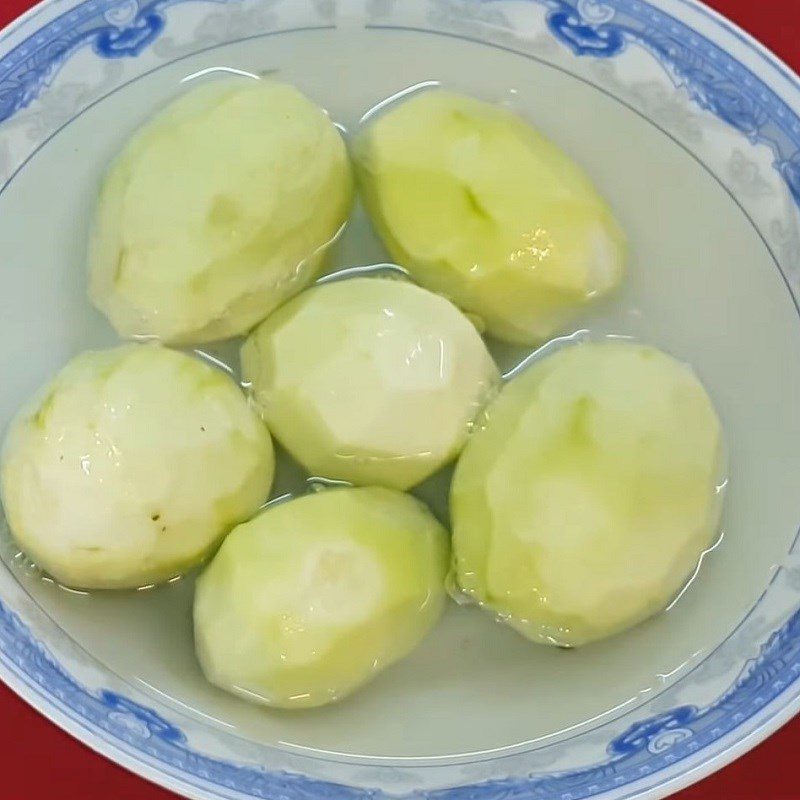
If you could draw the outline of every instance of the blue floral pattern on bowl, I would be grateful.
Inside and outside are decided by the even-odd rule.
[[[608,761],[582,770],[492,781],[424,793],[428,800],[509,800],[513,798],[540,798],[544,800],[582,800],[633,782],[689,756],[721,737],[777,697],[800,673],[800,610],[764,646],[758,658],[748,665],[732,687],[708,707],[682,706],[636,723],[608,744]],[[69,675],[31,635],[15,614],[0,603],[0,653],[7,662],[34,679],[40,688],[78,711],[82,717],[105,732],[184,775],[256,798],[295,800],[328,797],[340,800],[369,800],[381,796],[381,791],[360,789],[288,773],[274,773],[209,757],[193,750],[182,731],[156,713],[112,691],[90,692]]]
[[[545,7],[548,30],[576,56],[611,59],[633,46],[642,47],[658,59],[675,84],[686,88],[700,106],[754,141],[768,145],[774,154],[775,168],[800,206],[800,120],[795,112],[744,65],[675,18],[641,0],[527,0]],[[800,677],[800,610],[766,641],[758,657],[748,664],[728,690],[707,706],[682,705],[635,723],[608,744],[604,761],[581,769],[486,781],[469,785],[412,794],[434,800],[580,800],[625,787],[693,755],[716,742],[770,704]],[[111,690],[91,691],[69,674],[11,609],[0,602],[0,661],[24,682],[57,703],[69,717],[101,733],[108,740],[151,759],[186,783],[254,798],[364,800],[384,796],[380,789],[361,789],[293,773],[273,772],[208,756],[194,749],[182,730],[152,710]],[[0,123],[30,106],[69,59],[86,47],[103,59],[136,58],[155,42],[168,26],[168,7],[199,0],[87,0],[46,25],[0,60]],[[221,6],[238,0],[204,0]]]

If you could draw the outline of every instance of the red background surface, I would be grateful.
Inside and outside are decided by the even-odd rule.
[[[0,771],[3,777],[0,800],[41,800],[54,798],[92,800],[175,800],[175,795],[155,787],[95,754],[52,725],[0,684]],[[675,796],[674,800],[800,800],[800,720],[800,716],[760,746],[722,771]],[[708,0],[708,4],[739,24],[800,73],[800,0]],[[30,0],[0,0],[0,28],[34,4]]]

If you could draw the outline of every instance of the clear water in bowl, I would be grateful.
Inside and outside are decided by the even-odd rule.
[[[476,609],[451,605],[440,625],[413,655],[337,706],[302,712],[276,712],[250,705],[206,684],[194,659],[190,618],[193,576],[148,591],[92,594],[67,592],[12,562],[21,584],[59,625],[107,668],[176,710],[254,741],[349,758],[450,759],[561,740],[634,709],[695,668],[739,624],[768,583],[794,537],[800,501],[788,502],[800,481],[800,328],[792,301],[761,237],[724,187],[677,143],[632,110],[569,74],[515,54],[455,38],[401,31],[299,31],[224,46],[159,69],[103,100],[56,133],[0,195],[0,253],[5,297],[15,299],[0,315],[0,374],[9,377],[0,401],[0,424],[5,424],[21,401],[78,350],[115,343],[113,333],[85,299],[85,237],[102,169],[131,130],[180,90],[182,79],[213,67],[276,75],[295,84],[329,109],[332,118],[351,130],[366,110],[408,86],[436,79],[498,103],[509,100],[584,165],[614,207],[632,242],[629,273],[620,291],[587,311],[564,336],[583,329],[595,336],[624,335],[650,342],[693,364],[713,395],[726,428],[732,466],[722,542],[705,560],[699,575],[669,612],[614,639],[574,651],[534,646]],[[352,222],[332,251],[330,271],[386,263],[388,258],[358,206]],[[272,498],[311,490],[307,476],[287,457],[281,456]],[[446,520],[446,469],[416,491]],[[492,344],[502,370],[511,370],[529,354],[524,349]],[[200,349],[236,370],[234,343]],[[52,175],[71,191],[52,192]],[[48,236],[35,235],[46,222]]]

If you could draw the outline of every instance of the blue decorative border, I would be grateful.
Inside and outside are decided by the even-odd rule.
[[[800,206],[800,120],[793,110],[746,67],[716,45],[673,17],[639,0],[608,0],[604,3],[587,0],[532,0],[547,7],[547,23],[551,32],[578,56],[615,57],[631,43],[641,46],[657,58],[677,86],[684,87],[698,104],[754,141],[769,145],[776,156],[775,166],[785,181],[796,203]]]
[[[78,51],[88,46],[100,57],[106,59],[135,58],[159,37],[166,24],[164,12],[169,7],[189,0],[89,0],[42,27],[38,32],[15,48],[0,60],[0,123],[31,104],[50,84],[63,65]],[[205,2],[222,4],[239,0],[205,0]]]
[[[474,785],[449,788],[422,793],[427,800],[582,800],[640,780],[691,756],[736,728],[779,696],[800,674],[800,610],[764,645],[758,657],[747,665],[731,688],[708,707],[682,706],[636,723],[608,744],[608,760],[596,766],[573,771],[487,781]],[[181,730],[154,712],[112,691],[90,692],[65,671],[13,612],[0,602],[0,659],[45,697],[77,712],[79,721],[118,745],[126,745],[138,756],[157,761],[180,779],[202,788],[212,785],[266,800],[379,800],[386,796],[379,789],[361,789],[285,772],[270,772],[209,757],[192,750]],[[406,796],[419,798],[419,791]]]
[[[529,0],[546,7],[547,26],[554,36],[579,56],[613,58],[632,44],[645,48],[659,60],[676,85],[685,87],[698,104],[756,142],[768,144],[775,155],[775,166],[800,206],[800,117],[749,70],[715,44],[667,14],[639,0]],[[497,780],[425,793],[429,800],[581,800],[643,780],[711,745],[765,708],[800,677],[800,610],[764,646],[758,658],[746,666],[731,688],[708,707],[682,706],[635,724],[609,744],[605,762],[580,770]],[[384,796],[380,790],[364,790],[287,773],[277,773],[218,760],[193,751],[182,731],[152,711],[112,691],[90,692],[65,671],[10,609],[0,602],[0,660],[38,694],[64,711],[70,718],[142,761],[156,762],[162,771],[199,788],[218,787],[256,798],[291,800],[375,800]],[[102,59],[136,57],[163,33],[166,23],[165,8],[188,0],[89,0],[50,22],[0,60],[0,123],[28,106],[51,82],[62,65],[81,48],[90,47]],[[239,0],[203,0],[222,4]]]

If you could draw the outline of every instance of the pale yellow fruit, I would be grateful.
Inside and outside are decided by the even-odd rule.
[[[90,253],[92,299],[122,336],[153,336],[170,343],[192,343],[226,338],[247,332],[282,302],[309,284],[320,270],[327,246],[347,219],[351,203],[352,181],[346,150],[340,134],[323,111],[290,86],[267,80],[244,83],[217,82],[195,89],[166,108],[132,137],[107,174],[99,200]]]
[[[269,433],[229,376],[195,358],[153,345],[129,345],[109,350],[85,353],[72,360],[52,381],[32,407],[22,412],[12,425],[4,446],[0,474],[4,509],[13,534],[23,551],[38,565],[64,585],[82,588],[131,588],[167,580],[200,562],[232,527],[253,514],[269,495],[275,462]]]
[[[579,645],[626,629],[664,608],[683,585],[717,534],[723,461],[719,420],[705,389],[689,368],[655,349],[629,342],[574,345],[537,363],[506,386],[488,410],[486,427],[473,436],[458,463],[451,491],[454,557],[453,581],[461,593],[494,612],[528,638],[548,644]]]
[[[449,554],[448,534],[422,504],[405,494],[378,488],[328,490],[274,506],[232,532],[198,581],[194,606],[195,636],[198,658],[209,681],[254,702],[285,708],[321,706],[346,696],[413,650],[440,618],[446,599],[444,584]]]
[[[405,281],[373,277],[345,280],[314,287],[286,304],[254,331],[242,349],[243,373],[252,386],[253,398],[276,438],[313,474],[363,485],[383,485],[403,490],[420,482],[461,452],[474,419],[499,382],[498,370],[474,326],[447,300]]]
[[[360,185],[370,214],[392,257],[427,288],[445,294],[466,311],[479,315],[492,335],[513,342],[535,344],[551,336],[592,300],[612,290],[622,276],[625,253],[624,236],[610,209],[581,168],[562,151],[521,118],[507,110],[443,90],[431,90],[418,94],[383,113],[358,135],[354,149]]]

